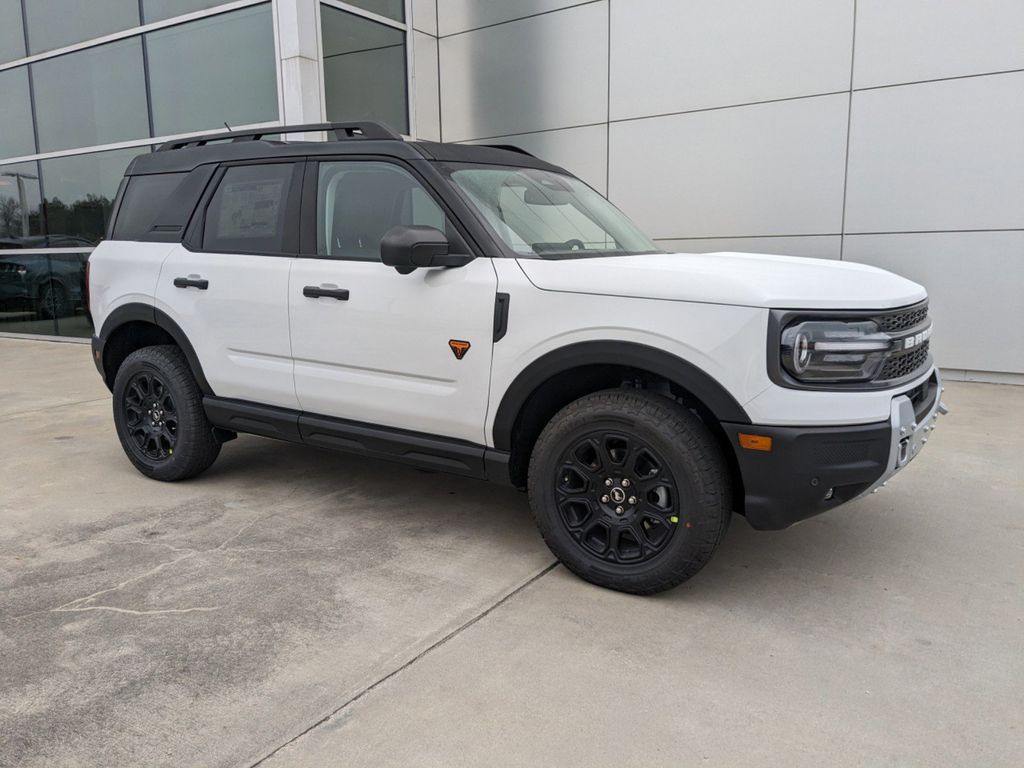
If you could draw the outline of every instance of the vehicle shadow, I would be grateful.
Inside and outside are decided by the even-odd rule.
[[[526,495],[511,488],[468,478],[420,470],[391,462],[246,436],[226,445],[219,461],[196,482],[245,483],[248,475],[279,484],[299,483],[307,496],[329,500],[317,503],[318,516],[372,525],[381,508],[404,509],[418,532],[442,531],[471,538],[479,536],[507,537],[521,547],[524,539],[545,547],[531,517]],[[782,531],[754,531],[740,514],[733,517],[728,534],[710,564],[691,581],[660,596],[662,600],[721,603],[736,598],[744,602],[770,597],[769,602],[777,600],[776,592],[793,599],[802,593],[809,596],[848,580],[883,582],[898,576],[914,543],[913,521],[886,510],[872,498],[858,501]],[[453,505],[470,514],[452,514]]]

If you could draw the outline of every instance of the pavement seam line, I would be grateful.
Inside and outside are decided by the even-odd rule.
[[[8,421],[23,416],[65,407],[101,402],[109,400],[108,396],[99,398],[57,404],[8,414],[0,417],[0,422]]]
[[[320,726],[328,722],[344,710],[389,680],[393,678],[429,654],[474,625],[545,576],[559,565],[559,561],[554,561],[535,574],[480,613],[465,622],[411,658],[356,693],[332,711],[248,766],[248,768],[256,768],[264,763]]]

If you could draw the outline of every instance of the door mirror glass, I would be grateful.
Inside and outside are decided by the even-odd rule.
[[[381,261],[386,265],[394,267],[400,274],[407,274],[418,268],[445,267],[461,266],[471,261],[471,256],[450,254],[448,237],[442,232],[432,226],[414,225],[398,225],[387,231],[380,243]]]

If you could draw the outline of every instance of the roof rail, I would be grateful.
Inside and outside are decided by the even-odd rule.
[[[491,148],[504,150],[513,152],[531,157],[536,157],[534,154],[516,145],[506,144],[485,144],[476,146],[485,146]]]
[[[336,141],[375,139],[403,141],[403,137],[382,123],[367,121],[356,122],[328,123],[272,127],[249,131],[229,131],[170,141],[160,144],[156,152],[203,146],[210,142],[229,140],[234,142],[247,141],[257,141],[268,135],[316,132],[333,132]]]

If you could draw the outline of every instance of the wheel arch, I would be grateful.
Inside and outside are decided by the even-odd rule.
[[[214,395],[193,347],[184,331],[165,313],[151,305],[134,302],[119,306],[106,318],[98,335],[99,357],[98,361],[107,387],[111,389],[118,369],[128,355],[142,347],[163,344],[174,344],[181,349],[203,395]]]
[[[716,380],[697,366],[670,353],[640,343],[621,341],[586,341],[568,345],[547,353],[528,365],[507,388],[497,409],[492,428],[492,439],[496,450],[509,454],[509,476],[514,486],[524,487],[529,456],[542,429],[559,410],[573,400],[601,389],[632,386],[658,391],[694,410],[708,426],[720,446],[733,478],[737,503],[743,498],[740,476],[734,453],[719,422],[750,423],[750,418],[736,399]]]

